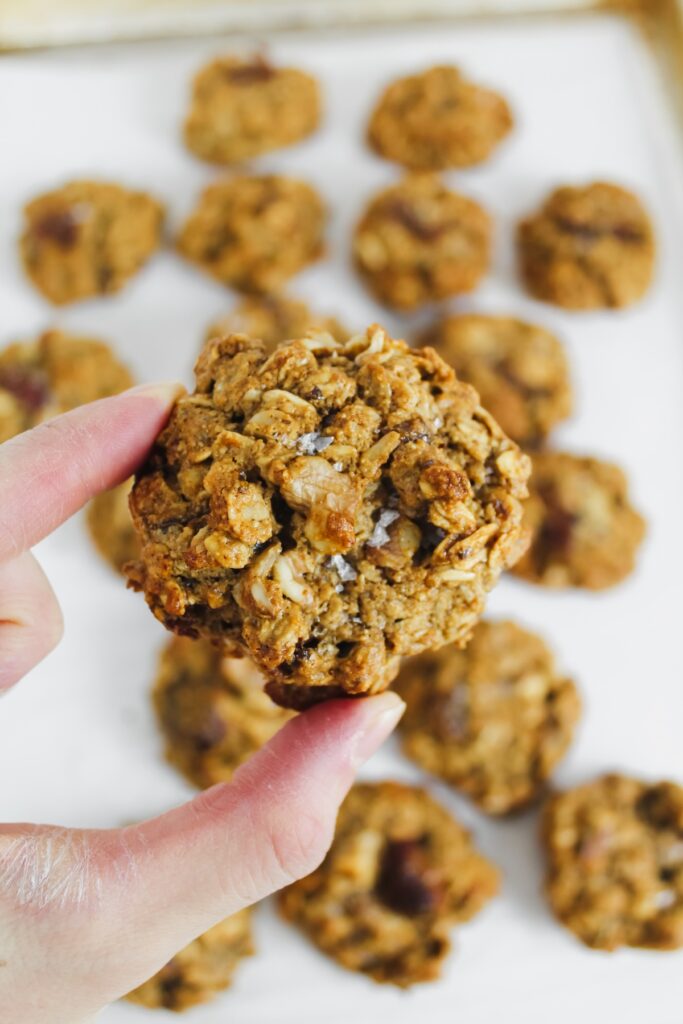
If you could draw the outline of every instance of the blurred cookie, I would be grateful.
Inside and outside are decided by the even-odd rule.
[[[140,551],[139,545],[130,514],[128,500],[133,481],[131,478],[116,487],[101,493],[91,500],[87,508],[86,521],[90,535],[98,551],[114,570],[121,573],[125,564],[139,557]]]
[[[210,325],[206,333],[206,339],[231,334],[243,334],[263,341],[268,352],[273,351],[281,342],[304,337],[311,329],[319,333],[327,331],[337,341],[346,341],[351,334],[333,317],[328,317],[312,312],[304,302],[284,295],[271,294],[262,296],[245,296],[232,311]]]

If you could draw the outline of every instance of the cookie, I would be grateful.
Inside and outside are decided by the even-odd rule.
[[[524,527],[532,538],[527,551],[514,567],[515,574],[533,582],[552,587],[582,587],[597,591],[616,585],[633,571],[637,552],[645,533],[645,522],[629,503],[627,477],[616,465],[593,458],[577,456],[569,453],[548,451],[534,454],[529,498],[524,505]]]
[[[54,304],[61,305],[95,296],[116,293],[143,266],[160,243],[164,214],[164,207],[147,193],[129,190],[115,184],[85,181],[76,181],[33,199],[24,209],[25,226],[20,241],[20,253],[27,275],[43,295]]]
[[[518,248],[521,271],[528,290],[537,298],[569,309],[584,310],[627,306],[639,300],[649,288],[653,276],[655,257],[655,239],[652,224],[640,201],[633,193],[611,184],[596,183],[583,187],[562,187],[552,193],[537,213],[522,221],[518,230]]]
[[[182,1011],[211,1000],[219,993],[231,985],[234,973],[241,960],[254,953],[251,932],[251,909],[243,909],[201,935],[174,956],[158,973],[126,996],[127,1000],[151,1009],[162,1008],[175,1011]]]
[[[313,313],[304,302],[282,295],[266,295],[262,296],[247,296],[227,315],[212,323],[206,332],[205,341],[215,337],[238,333],[262,340],[270,354],[281,342],[304,337],[308,331],[329,332],[336,341],[345,341],[351,334],[334,318]]]
[[[125,564],[138,558],[140,551],[137,535],[134,529],[129,509],[129,496],[132,485],[132,478],[115,487],[101,493],[91,500],[86,510],[86,521],[89,533],[97,550],[116,572],[122,573]]]
[[[219,58],[202,67],[194,79],[190,109],[184,125],[184,140],[189,150],[203,160],[222,165],[231,165],[296,142],[311,134],[319,125],[321,104],[318,85],[313,77],[297,69],[275,67],[261,55],[229,56]]]
[[[119,393],[133,384],[131,374],[107,345],[99,340],[71,335],[57,330],[48,330],[32,341],[12,343],[0,351],[0,442],[31,428],[52,417],[89,402]]]
[[[476,388],[484,405],[510,437],[526,448],[536,448],[542,443],[554,426],[569,416],[572,409],[572,396],[568,364],[562,344],[552,333],[541,327],[514,318],[482,315],[446,316],[419,339],[424,344],[433,344],[445,360],[453,366],[459,376]]]
[[[431,349],[413,350],[377,326],[341,345],[326,334],[284,344],[268,356],[262,343],[238,334],[209,342],[198,359],[196,392],[180,398],[136,480],[130,505],[142,545],[141,563],[130,571],[131,585],[143,591],[155,615],[174,632],[211,639],[230,653],[236,649],[251,656],[269,680],[267,691],[279,704],[299,708],[331,696],[378,692],[386,687],[397,671],[399,657],[451,641],[465,644],[501,571],[520,555],[522,508],[530,462],[479,405],[478,396]]]
[[[580,710],[579,698],[573,682],[557,672],[552,653],[540,637],[509,621],[479,622],[465,651],[449,646],[417,656],[404,663],[395,686],[408,705],[400,726],[404,752],[422,767],[455,786],[489,814],[506,814],[534,801],[570,744]]]
[[[152,696],[157,719],[164,738],[166,759],[192,783],[201,788],[230,780],[236,769],[271,738],[292,715],[274,704],[263,690],[264,678],[249,659],[223,657],[217,648],[206,641],[174,637],[163,650]]]
[[[357,270],[375,297],[385,305],[406,311],[459,294],[472,291],[487,271],[490,263],[491,223],[488,214],[474,201],[450,190],[434,175],[423,173],[409,176],[399,183],[384,190],[372,199],[356,228],[353,243],[353,256]]]
[[[184,225],[177,242],[180,253],[223,284],[245,292],[267,293],[279,290],[289,278],[322,256],[326,213],[324,205],[318,194],[308,183],[275,175],[239,176],[217,182],[205,189],[196,208]]]
[[[668,782],[649,784],[613,773],[552,798],[543,812],[542,833],[548,860],[546,895],[557,918],[585,944],[595,949],[612,950],[624,946],[669,950],[683,947],[683,786]]]
[[[454,925],[471,920],[497,892],[499,881],[497,869],[476,850],[467,831],[423,789],[393,782],[354,785],[340,809],[333,844],[319,869],[285,889],[278,898],[283,917],[300,927],[321,950],[347,968],[364,973],[377,981],[404,987],[436,979],[450,947],[449,933]]]
[[[368,129],[368,143],[379,155],[414,170],[434,171],[471,166],[485,161],[513,126],[512,114],[506,100],[496,92],[471,83],[454,66],[435,66],[423,72],[399,79],[390,84],[381,97],[371,117]]]

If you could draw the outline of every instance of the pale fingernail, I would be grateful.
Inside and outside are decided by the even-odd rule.
[[[372,714],[365,722],[356,735],[351,756],[352,767],[356,770],[367,761],[382,743],[391,733],[404,713],[406,706],[404,701],[395,692],[388,691],[375,697],[365,699],[372,708]]]
[[[123,393],[127,396],[136,396],[147,397],[158,400],[166,404],[171,404],[177,400],[181,395],[185,394],[186,389],[181,383],[169,381],[138,385]]]

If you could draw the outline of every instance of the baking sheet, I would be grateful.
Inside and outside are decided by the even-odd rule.
[[[494,269],[481,289],[457,308],[518,314],[555,328],[568,345],[577,395],[577,416],[556,434],[559,445],[616,459],[629,470],[634,499],[651,524],[637,573],[623,586],[603,594],[553,593],[506,578],[491,598],[491,613],[511,615],[545,635],[581,688],[587,712],[573,750],[556,776],[560,785],[574,784],[608,768],[683,781],[683,646],[680,641],[683,577],[680,523],[683,500],[683,402],[683,315],[680,280],[683,257],[683,160],[651,57],[633,29],[619,18],[589,17],[556,22],[492,23],[282,37],[272,41],[272,56],[307,66],[325,82],[326,126],[313,140],[259,162],[259,167],[297,173],[316,183],[333,205],[329,258],[294,281],[292,290],[357,327],[376,319],[403,334],[414,322],[388,315],[366,296],[348,265],[348,233],[366,197],[396,177],[393,168],[365,151],[361,132],[370,105],[384,80],[437,60],[458,61],[476,78],[500,87],[517,110],[518,129],[490,164],[452,176],[450,181],[488,206],[498,226]],[[0,343],[31,334],[50,324],[109,338],[142,380],[179,376],[186,381],[204,326],[232,304],[230,295],[167,251],[158,256],[120,296],[55,312],[26,284],[15,256],[21,202],[72,176],[102,176],[147,188],[166,199],[175,225],[213,174],[183,151],[177,131],[192,70],[231,41],[177,42],[0,58]],[[190,1024],[287,1024],[297,1022],[452,1021],[487,1024],[499,1018],[533,1024],[618,1020],[623,1024],[682,1024],[683,955],[625,951],[610,955],[587,951],[552,920],[539,892],[542,875],[534,813],[506,822],[489,822],[444,787],[431,785],[473,830],[480,845],[504,870],[504,892],[474,922],[460,929],[442,981],[403,994],[337,968],[264,905],[256,914],[257,955],[240,967],[233,988],[218,1000],[183,1017]],[[163,632],[142,603],[94,556],[78,516],[42,545],[38,552],[65,610],[66,636],[61,646],[0,707],[0,818],[107,827],[152,814],[192,795],[190,788],[162,761],[147,694]],[[512,225],[556,183],[599,177],[622,181],[643,195],[658,225],[661,255],[657,283],[645,302],[622,314],[566,314],[524,297],[514,274]],[[365,774],[425,781],[390,743],[370,764]],[[174,1018],[120,1003],[102,1014],[104,1024],[137,1024]]]

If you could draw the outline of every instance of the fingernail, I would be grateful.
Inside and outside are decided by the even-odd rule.
[[[369,759],[386,738],[390,735],[405,711],[406,704],[395,692],[388,691],[375,697],[363,699],[372,707],[372,713],[367,719],[356,735],[351,758],[352,767],[356,770]]]
[[[185,393],[185,388],[180,382],[161,382],[139,385],[128,390],[124,394],[151,398],[158,400],[166,404],[172,404],[178,398]]]

